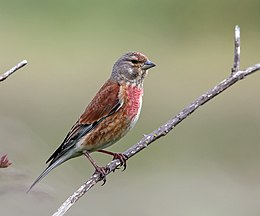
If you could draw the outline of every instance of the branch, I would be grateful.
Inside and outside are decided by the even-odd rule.
[[[12,68],[6,72],[4,74],[0,75],[0,82],[3,81],[16,71],[21,68],[27,64],[27,62],[28,61],[24,60],[22,61]],[[4,155],[0,157],[0,168],[5,168],[11,165],[12,164],[9,160],[7,156],[8,155]]]
[[[22,61],[12,68],[6,72],[4,74],[0,75],[0,82],[3,81],[19,69],[26,65],[28,63],[26,62],[28,61],[24,60]]]
[[[128,159],[136,154],[161,137],[167,134],[188,116],[196,110],[201,106],[225,90],[230,87],[238,81],[255,72],[260,69],[260,63],[249,67],[244,70],[239,70],[240,57],[240,29],[236,25],[235,34],[236,35],[235,40],[239,42],[235,42],[235,53],[234,64],[231,76],[227,78],[211,89],[207,92],[202,95],[189,105],[185,108],[178,114],[156,130],[149,134],[144,136],[139,142],[124,152],[128,157]],[[90,179],[86,182],[63,203],[58,210],[53,216],[61,216],[65,214],[76,202],[80,198],[95,185],[103,179],[97,174],[93,174]],[[108,174],[115,171],[120,165],[120,160],[113,160],[105,167],[109,170]]]
[[[232,75],[233,73],[238,71],[240,66],[240,28],[237,24],[235,27],[235,28],[234,47],[235,45],[234,52],[234,63],[232,69]]]

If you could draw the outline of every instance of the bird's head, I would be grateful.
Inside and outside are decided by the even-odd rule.
[[[119,58],[114,65],[112,70],[111,79],[118,81],[118,82],[122,82],[122,81],[137,85],[138,86],[142,87],[143,83],[143,81],[147,73],[148,69],[149,69],[155,66],[155,64],[148,59],[145,55],[139,52],[128,52]]]

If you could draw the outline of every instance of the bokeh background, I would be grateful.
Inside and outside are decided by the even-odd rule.
[[[201,0],[187,1],[180,0],[82,1],[55,0],[49,1],[0,1],[0,68],[1,74],[23,59],[28,59],[28,65],[0,84],[0,154],[7,153],[13,163],[11,167],[0,170],[0,215],[50,215],[55,212],[62,202],[86,180],[93,172],[91,165],[82,157],[67,162],[52,172],[28,194],[24,193],[45,167],[45,161],[61,142],[72,125],[108,76],[115,60],[125,52],[134,50],[144,52],[158,66],[151,70],[146,80],[142,113],[139,122],[132,132],[109,150],[123,151],[135,143],[145,134],[149,133],[175,115],[185,106],[229,75],[233,60],[233,44],[234,28],[237,23],[241,28],[241,68],[260,62],[260,0],[236,1],[232,0],[212,1]],[[231,215],[242,216],[247,215],[256,216],[260,215],[260,84],[260,75],[256,73],[237,84],[198,110],[170,133],[130,160],[126,171],[109,175],[105,186],[97,185],[70,210],[67,215],[149,215],[204,216]],[[110,157],[95,153],[93,155],[100,165],[109,162]]]

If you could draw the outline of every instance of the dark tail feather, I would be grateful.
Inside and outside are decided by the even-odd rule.
[[[62,156],[64,157],[61,157],[50,163],[50,164],[40,175],[33,183],[27,191],[26,193],[29,193],[32,188],[41,180],[53,169],[64,162],[70,158],[71,157],[65,157],[65,155]]]

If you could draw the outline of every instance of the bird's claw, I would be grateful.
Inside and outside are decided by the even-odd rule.
[[[122,170],[123,172],[126,168],[126,162],[128,158],[128,156],[122,153],[114,153],[114,155],[113,160],[118,159],[120,162],[120,166],[123,166],[123,170]]]
[[[101,179],[102,181],[103,179],[103,183],[100,185],[103,186],[106,182],[106,176],[109,172],[108,168],[106,167],[96,167],[96,169],[94,173],[94,174],[98,174]]]

